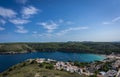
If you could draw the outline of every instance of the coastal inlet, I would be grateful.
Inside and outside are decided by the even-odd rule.
[[[14,65],[24,61],[31,58],[43,58],[50,59],[48,58],[53,59],[59,61],[72,61],[87,62],[92,62],[98,60],[100,61],[101,60],[105,59],[105,56],[102,56],[94,54],[86,54],[76,53],[62,52],[49,52],[45,51],[47,52],[35,52],[29,53],[17,54],[11,55],[13,54],[4,55],[0,55],[0,72],[2,72],[9,68],[10,67]]]

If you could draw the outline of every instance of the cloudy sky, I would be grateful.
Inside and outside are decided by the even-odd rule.
[[[120,41],[120,0],[0,0],[0,42],[52,42],[71,41],[116,41]]]

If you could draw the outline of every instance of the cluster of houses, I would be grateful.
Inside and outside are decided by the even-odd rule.
[[[120,77],[120,57],[116,56],[118,57],[114,56],[110,56],[108,57],[104,60],[99,62],[100,63],[97,62],[91,63],[89,67],[86,68],[89,72],[94,73],[96,71],[98,71],[97,77]],[[102,68],[106,68],[107,67],[107,71],[102,70]],[[102,67],[105,66],[106,66],[106,67]]]
[[[71,72],[71,73],[76,72],[80,74],[82,74],[83,70],[82,72],[82,69],[81,69],[76,66],[72,66],[69,62],[65,62],[59,61],[54,65],[55,67],[55,69],[59,70],[63,70]]]
[[[95,73],[95,71],[98,71],[97,76],[98,77],[120,77],[120,58],[116,57],[118,58],[113,57],[112,58],[108,58],[104,60],[99,63],[95,62],[91,63],[90,64],[89,66],[81,67],[81,68],[74,65],[75,64],[71,62],[67,62],[57,61],[51,59],[47,59],[47,60],[43,58],[34,59],[37,63],[41,63],[45,62],[49,63],[54,62],[54,68],[57,70],[61,70],[68,71],[72,73],[74,73],[74,72],[79,74],[82,75],[83,75],[83,74],[88,76],[96,74]],[[110,67],[111,69],[107,70],[109,71],[98,70],[100,69],[103,67],[106,62],[111,62]],[[32,59],[31,60],[32,62]]]
[[[120,77],[120,57],[118,56],[113,56],[115,57],[111,57],[107,58],[106,62],[111,62],[111,67],[110,68],[112,69],[110,69],[102,76],[107,77]]]

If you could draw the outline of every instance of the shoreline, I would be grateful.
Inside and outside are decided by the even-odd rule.
[[[39,52],[58,52],[71,53],[76,53],[89,54],[94,54],[102,56],[106,56],[104,57],[109,56],[107,54],[97,53],[84,52],[82,51],[83,52],[79,51],[80,52],[76,51],[45,51],[33,50],[34,51],[30,50],[32,51],[28,51],[16,52],[12,51],[8,52],[0,52],[0,55],[9,55],[10,53],[10,55],[14,54],[12,55],[17,54],[22,54],[26,53]],[[120,54],[113,54],[116,55],[120,55]],[[110,53],[109,55],[111,55]]]
[[[67,62],[61,61],[60,61],[52,59],[39,58],[33,59],[32,58],[30,59],[24,60],[26,61],[19,63],[19,64],[18,68],[19,67],[21,63],[22,65],[26,66],[28,65],[24,65],[30,63],[29,64],[33,65],[32,64],[36,63],[37,65],[41,64],[42,65],[46,63],[47,64],[52,64],[54,70],[58,70],[62,71],[60,70],[72,73],[76,73],[80,75],[91,76],[95,74],[95,69],[100,71],[97,71],[99,72],[95,75],[97,76],[101,76],[101,77],[109,75],[108,76],[110,75],[111,77],[111,72],[112,72],[116,73],[113,75],[115,76],[119,75],[119,70],[117,69],[116,70],[112,67],[115,66],[117,68],[119,66],[120,57],[117,59],[115,55],[108,55],[108,57],[110,56],[114,56],[114,58],[112,57],[108,58],[108,60],[100,61],[102,63],[96,62],[98,61],[88,64],[83,64],[83,66],[81,65],[82,66],[77,65],[82,63],[78,62],[76,65],[76,62],[71,62],[65,61]],[[112,66],[109,66],[113,68],[111,69],[113,70],[109,69],[106,71],[103,70],[105,69],[98,70],[103,67],[106,63],[109,63],[112,62],[110,65]],[[10,72],[9,69],[13,69],[11,68],[15,69],[13,68],[17,66],[15,65],[13,65],[13,66],[8,69],[8,70],[1,72],[1,74],[6,72]],[[101,74],[101,72],[104,72],[104,74]],[[29,63],[26,63],[24,62],[28,62]],[[106,56],[105,54],[104,56]],[[24,63],[23,65],[22,63],[23,63]],[[96,65],[97,63],[97,67]],[[112,59],[114,60],[111,60]],[[114,61],[116,62],[113,62]]]
[[[10,55],[23,54],[27,54],[37,52],[62,52],[67,53],[65,52],[70,53],[75,53],[88,54],[93,54],[104,57],[106,59],[110,58],[108,59],[112,58],[116,58],[120,59],[120,54],[108,54],[110,55],[102,54],[90,53],[85,53],[87,52],[83,53],[79,52],[74,52],[62,51],[34,51],[36,50],[29,52],[28,51],[20,52],[3,52],[1,53],[0,51],[0,56],[3,55]]]
[[[30,53],[28,52],[3,52],[1,53],[0,51],[0,55],[10,55],[19,54]]]
[[[103,54],[91,53],[83,52],[85,53],[81,52],[83,53],[79,52],[74,52],[62,51],[34,51],[36,50],[32,51],[28,52],[29,51],[21,52],[3,52],[1,53],[0,51],[0,55],[10,55],[23,54],[27,54],[37,52],[62,52],[67,53],[65,52],[70,53],[75,53],[88,54],[93,54],[105,57],[105,59],[110,58],[119,58],[120,60],[120,54],[108,54],[110,55]]]

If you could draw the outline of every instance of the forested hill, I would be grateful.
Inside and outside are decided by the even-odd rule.
[[[7,52],[12,53],[12,52],[21,53],[27,52],[38,51],[56,51],[71,52],[76,52],[87,53],[91,53],[106,54],[111,54],[112,52],[116,53],[120,53],[120,43],[118,42],[51,42],[47,43],[0,43],[0,53],[9,53]]]

